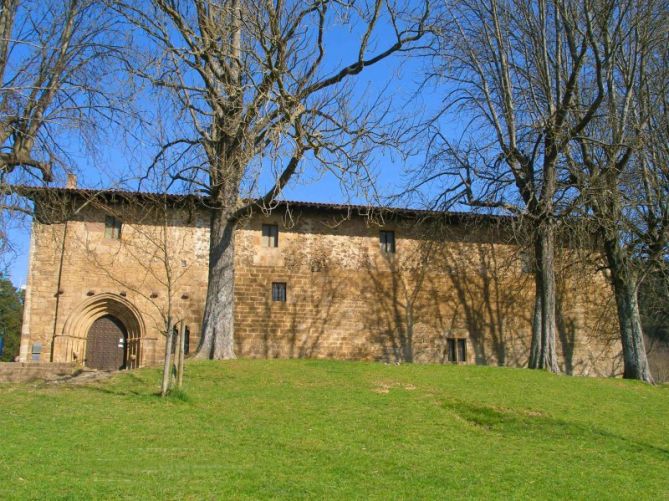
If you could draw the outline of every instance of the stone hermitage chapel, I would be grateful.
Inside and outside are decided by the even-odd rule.
[[[301,202],[279,202],[271,212],[256,211],[241,220],[235,236],[235,352],[238,357],[284,358],[305,357],[428,363],[456,363],[525,366],[529,355],[534,294],[532,263],[511,238],[512,218],[461,213],[437,213],[405,209],[383,209]],[[100,369],[133,368],[160,364],[165,354],[167,316],[186,325],[186,350],[192,353],[197,349],[207,287],[210,209],[200,197],[66,188],[23,188],[35,204],[20,353],[20,361],[69,362]],[[561,370],[569,374],[612,375],[621,373],[622,363],[611,289],[594,261],[558,258],[558,349]]]

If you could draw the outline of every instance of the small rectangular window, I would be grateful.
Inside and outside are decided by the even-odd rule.
[[[188,326],[186,326],[184,332],[184,354],[188,354],[190,350],[190,330]]]
[[[388,231],[380,230],[380,247],[382,252],[389,253],[395,253],[395,231]]]
[[[262,224],[262,239],[264,247],[278,247],[278,225]]]
[[[466,339],[462,338],[447,338],[448,357],[448,361],[453,363],[460,362],[466,362],[467,359],[466,354]]]
[[[456,360],[455,339],[449,338],[448,340],[447,338],[448,352],[448,361],[451,362],[455,362]]]
[[[458,339],[457,341],[457,345],[458,349],[457,350],[458,362],[466,362],[466,340],[464,339]]]
[[[114,217],[110,216],[105,216],[105,238],[114,239],[120,239],[121,235],[121,230],[122,224],[120,220]]]
[[[272,300],[279,302],[286,302],[286,282],[276,282],[272,284]]]
[[[32,356],[31,357],[32,361],[40,361],[42,347],[41,343],[34,343],[32,346],[31,354]]]

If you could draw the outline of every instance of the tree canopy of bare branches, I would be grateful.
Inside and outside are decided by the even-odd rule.
[[[430,78],[447,82],[444,106],[430,124],[432,140],[430,158],[424,178],[430,181],[446,176],[449,181],[441,196],[443,202],[463,201],[473,207],[509,212],[522,218],[530,231],[535,260],[536,301],[530,366],[557,371],[554,262],[556,229],[562,215],[569,211],[570,199],[560,176],[564,154],[571,140],[579,135],[592,120],[602,103],[604,90],[598,87],[589,95],[577,100],[579,82],[587,76],[597,79],[605,63],[593,40],[603,35],[614,12],[602,3],[562,1],[467,1],[450,4],[440,13],[440,42]],[[444,117],[452,118],[455,114],[468,128],[458,139],[444,129]]]
[[[428,125],[430,141],[429,158],[417,187],[441,181],[437,204],[464,203],[479,210],[502,211],[517,215],[525,228],[520,234],[529,235],[535,258],[536,298],[530,366],[558,370],[555,351],[556,309],[554,261],[556,232],[561,227],[593,223],[603,241],[619,313],[626,376],[649,381],[636,303],[636,279],[632,270],[641,255],[667,256],[666,162],[661,159],[667,140],[660,137],[666,130],[666,51],[666,2],[598,1],[464,0],[445,7],[439,14],[439,42],[428,81],[439,81],[445,103]],[[458,137],[444,126],[455,117],[467,127]],[[580,244],[592,246],[590,235]]]
[[[3,198],[2,209],[12,214],[18,211],[30,213],[30,209],[10,195],[10,185],[22,183],[29,184],[52,181],[57,175],[57,167],[68,172],[76,168],[72,156],[83,143],[94,144],[92,137],[121,111],[111,91],[116,79],[114,60],[123,41],[118,34],[118,17],[97,0],[1,0],[0,8],[0,194]]]
[[[606,83],[624,49],[623,29],[630,26],[630,2],[598,1],[575,2],[567,0],[533,1],[466,0],[449,5],[439,14],[439,42],[428,81],[438,81],[445,97],[444,104],[429,124],[430,152],[421,183],[431,183],[444,179],[438,200],[440,204],[462,202],[480,210],[509,212],[518,216],[524,228],[521,235],[529,235],[535,263],[536,298],[530,366],[557,371],[555,342],[556,326],[555,242],[558,229],[575,221],[573,214],[588,215],[569,168],[571,153],[575,144],[592,129],[601,125],[600,117],[606,110],[611,92]],[[467,127],[458,137],[444,126],[454,116]]]
[[[667,25],[669,17],[666,1],[641,2],[612,2],[621,13],[606,37],[598,37],[597,51],[609,62],[595,83],[604,91],[604,106],[592,122],[575,138],[567,152],[570,178],[579,191],[585,214],[595,222],[604,248],[617,306],[623,352],[625,377],[652,381],[647,361],[637,296],[640,282],[645,272],[663,267],[669,252],[669,178],[667,149],[669,124],[667,109],[669,94],[667,62]],[[593,93],[593,81],[581,81],[577,99]]]
[[[168,154],[173,161],[172,179],[204,191],[212,206],[209,285],[199,355],[208,358],[234,358],[233,331],[233,233],[239,216],[251,207],[243,194],[260,191],[257,205],[268,208],[290,181],[299,176],[304,162],[340,177],[368,181],[366,160],[371,149],[389,140],[378,127],[386,118],[381,98],[366,105],[357,100],[353,77],[391,56],[417,47],[426,33],[430,3],[386,1],[338,1],[154,0],[113,4],[140,33],[151,59],[132,68],[136,75],[148,81],[171,98],[180,120],[171,138],[163,142],[155,158],[157,163]],[[340,62],[331,56],[333,46],[344,41],[353,45]]]
[[[73,132],[84,127],[99,127],[101,118],[110,116],[115,110],[108,94],[103,91],[100,81],[109,76],[109,60],[120,48],[112,42],[117,26],[117,19],[107,14],[105,8],[96,0],[32,1],[4,0],[0,6],[0,74],[2,78],[2,92],[0,98],[0,138],[3,142],[0,157],[0,169],[4,181],[7,175],[19,168],[48,182],[53,178],[53,165],[66,156],[67,150],[59,141],[63,127]]]

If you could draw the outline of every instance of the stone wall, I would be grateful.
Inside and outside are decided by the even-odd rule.
[[[290,211],[278,210],[270,215],[256,214],[241,223],[236,235],[235,338],[238,357],[311,357],[442,363],[448,360],[448,338],[466,339],[467,363],[521,366],[527,363],[534,287],[532,275],[523,271],[518,247],[505,243],[504,230],[487,223],[430,225],[403,218],[381,220],[324,209],[297,208]],[[43,345],[39,361],[82,362],[87,331],[93,319],[105,312],[127,317],[140,338],[137,365],[159,364],[164,352],[165,318],[170,297],[173,319],[184,319],[191,331],[191,347],[196,348],[206,292],[208,249],[208,214],[202,209],[171,209],[166,212],[118,206],[105,207],[88,204],[66,223],[34,224],[21,361],[30,361],[35,343]],[[602,274],[595,272],[594,264],[581,256],[559,269],[561,299],[559,349],[563,371],[579,374],[616,374],[621,368],[610,291]],[[105,215],[111,213],[124,220],[120,241],[105,237]],[[279,229],[279,247],[266,247],[261,232],[262,224],[276,224]],[[396,253],[383,253],[378,242],[380,229],[395,231]],[[287,301],[272,301],[273,282],[287,283]]]
[[[405,220],[373,221],[360,217],[340,222],[318,211],[305,211],[289,219],[281,214],[251,219],[236,237],[236,345],[238,355],[248,357],[307,357],[381,360],[391,362],[445,363],[448,359],[448,338],[466,338],[467,363],[526,366],[531,334],[534,283],[532,275],[523,271],[518,246],[502,244],[504,230],[480,222],[469,227],[458,224],[432,226]],[[606,281],[591,262],[572,252],[567,266],[559,268],[561,304],[558,347],[562,369],[568,373],[610,375],[621,370],[614,311]],[[280,227],[278,248],[265,247],[261,237],[261,224],[274,223]],[[379,230],[394,230],[397,250],[392,254],[380,251]],[[272,282],[287,283],[287,302],[272,301]]]
[[[0,383],[23,383],[41,381],[49,381],[58,379],[73,375],[77,369],[74,364],[64,363],[26,363],[0,362]]]
[[[108,313],[119,317],[129,329],[134,322],[135,334],[141,338],[135,365],[152,365],[160,362],[164,353],[166,320],[170,310],[173,320],[183,320],[189,327],[193,341],[197,342],[206,291],[208,252],[208,218],[201,212],[170,210],[166,221],[159,211],[148,211],[142,208],[112,207],[106,210],[90,204],[66,222],[43,224],[36,221],[33,225],[30,264],[21,351],[21,361],[83,362],[87,329],[97,317]],[[105,237],[105,216],[111,214],[124,221],[120,240]],[[39,356],[33,356],[35,344],[41,347]]]

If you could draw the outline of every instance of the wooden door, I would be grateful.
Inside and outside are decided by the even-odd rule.
[[[125,367],[126,359],[127,335],[126,329],[120,321],[112,316],[106,316],[100,318],[94,322],[89,331],[87,339],[85,366],[102,370],[117,370]]]

